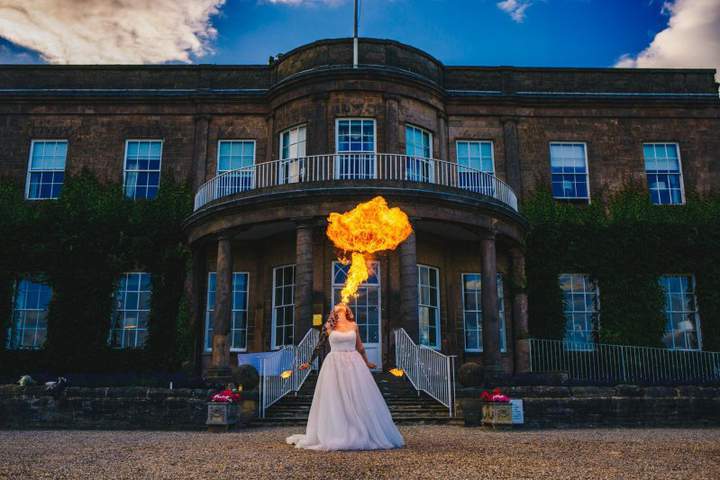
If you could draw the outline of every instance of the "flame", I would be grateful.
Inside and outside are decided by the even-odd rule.
[[[280,376],[283,379],[287,379],[291,377],[293,373],[292,370],[286,370],[282,372]]]
[[[348,272],[346,283],[341,293],[341,303],[347,303],[350,298],[355,295],[359,286],[366,281],[371,273],[369,266],[374,253],[386,250],[393,250],[413,232],[407,214],[397,207],[389,208],[384,197],[378,196],[367,202],[358,204],[355,208],[342,214],[333,212],[329,216],[326,234],[336,247],[344,252],[344,256],[340,257],[340,261],[345,265],[352,263]],[[352,254],[349,260],[347,253]]]
[[[390,370],[389,369],[389,373],[397,377],[402,377],[404,374],[404,370],[403,370],[399,368],[394,368]]]

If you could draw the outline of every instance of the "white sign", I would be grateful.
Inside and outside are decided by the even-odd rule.
[[[511,412],[512,424],[523,424],[524,422],[523,400],[519,399],[510,399],[511,408]]]

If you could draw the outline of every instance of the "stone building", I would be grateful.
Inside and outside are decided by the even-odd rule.
[[[523,239],[528,225],[517,204],[540,185],[549,186],[559,201],[588,203],[605,188],[618,189],[630,178],[644,183],[654,203],[683,204],[686,190],[707,191],[720,186],[720,102],[713,70],[452,67],[413,47],[386,40],[360,39],[359,65],[353,67],[352,40],[339,38],[304,45],[262,65],[65,66],[9,65],[0,67],[0,153],[2,172],[26,186],[27,199],[51,199],[59,195],[65,175],[89,166],[101,179],[122,183],[131,198],[154,198],[163,173],[191,183],[196,193],[194,213],[186,220],[187,239],[193,255],[191,308],[204,367],[221,373],[234,353],[267,351],[299,341],[313,325],[313,315],[326,316],[347,273],[323,232],[329,212],[344,212],[379,194],[409,214],[415,233],[396,250],[375,256],[374,272],[352,303],[371,359],[382,369],[393,366],[391,331],[403,327],[416,342],[481,363],[490,370],[512,372],[526,370],[527,299],[523,289],[503,287],[524,284]],[[568,314],[568,333],[578,341],[590,336],[594,291],[579,274],[564,277],[569,293],[587,298],[586,307]],[[119,347],[142,345],[142,303],[139,299],[115,328],[120,335]],[[42,320],[13,325],[7,344],[29,348],[43,343]],[[16,299],[15,310],[39,308],[51,293],[28,280],[23,287],[35,293],[36,305]],[[120,288],[143,295],[147,281],[141,272],[127,275]],[[699,339],[685,339],[689,348],[700,348]]]

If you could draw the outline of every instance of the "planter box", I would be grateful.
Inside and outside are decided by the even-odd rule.
[[[233,403],[223,403],[209,402],[207,405],[207,418],[206,423],[209,431],[226,431],[230,429],[230,427],[238,423],[238,405]]]
[[[483,402],[482,409],[482,425],[487,426],[491,426],[494,428],[499,426],[504,427],[512,427],[513,424],[512,419],[512,405],[509,403]]]
[[[465,398],[461,400],[462,404],[462,410],[465,426],[490,426],[494,428],[499,427],[511,427],[515,424],[520,424],[524,422],[522,410],[523,408],[521,400],[514,400],[510,403],[485,402],[478,398]],[[513,412],[513,402],[515,405],[515,412]]]

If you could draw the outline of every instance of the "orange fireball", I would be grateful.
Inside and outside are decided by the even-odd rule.
[[[331,213],[328,218],[327,236],[339,250],[351,254],[351,266],[349,270],[347,280],[341,294],[341,300],[344,304],[356,293],[359,286],[366,281],[370,274],[368,266],[373,253],[386,250],[393,250],[413,232],[407,214],[397,207],[389,208],[384,197],[378,196],[367,202],[359,204],[354,209],[342,214],[336,213]],[[345,264],[349,263],[346,257],[340,260]]]

